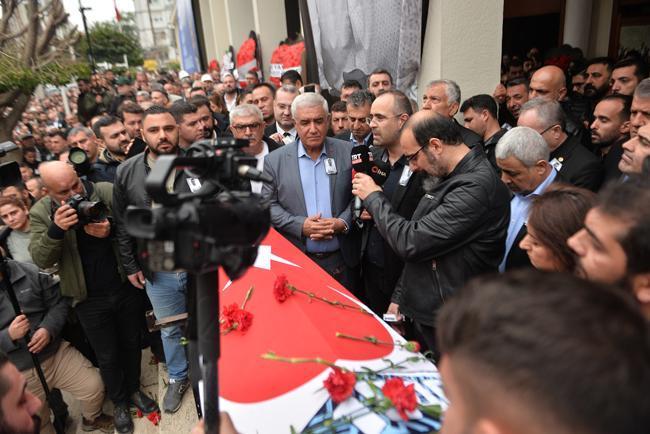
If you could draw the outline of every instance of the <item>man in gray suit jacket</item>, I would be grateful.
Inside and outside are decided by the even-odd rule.
[[[354,290],[355,280],[350,270],[359,265],[358,237],[348,234],[352,227],[351,204],[351,143],[326,137],[329,124],[328,106],[324,98],[318,94],[306,93],[295,98],[291,106],[292,114],[295,120],[298,140],[272,152],[265,157],[264,172],[273,177],[273,182],[263,184],[262,195],[270,202],[272,223],[276,230],[292,242],[330,274],[349,289]]]

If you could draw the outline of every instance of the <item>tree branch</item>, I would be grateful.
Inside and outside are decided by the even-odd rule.
[[[28,23],[28,29],[27,38],[25,42],[23,61],[23,65],[30,67],[34,64],[35,53],[39,26],[38,5],[38,0],[28,0],[29,2],[27,7]]]
[[[2,18],[0,21],[0,35],[6,34],[8,30],[8,26],[11,19],[14,14],[17,5],[15,0],[11,0],[1,1],[2,5]]]
[[[47,23],[44,32],[41,33],[41,37],[39,38],[36,51],[37,55],[41,55],[45,53],[52,39],[55,35],[56,30],[61,24],[67,20],[68,16],[63,7],[62,3],[58,0],[52,0],[51,5],[51,9],[48,22]]]
[[[24,25],[23,28],[12,34],[6,35],[5,33],[1,32],[0,33],[0,47],[4,46],[5,43],[11,40],[16,39],[23,35],[27,32],[29,25]]]
[[[12,110],[5,116],[0,115],[0,139],[11,139],[12,130],[14,128],[28,104],[30,100],[30,95],[20,92],[18,96],[12,104]],[[8,137],[3,138],[2,135],[7,135]]]

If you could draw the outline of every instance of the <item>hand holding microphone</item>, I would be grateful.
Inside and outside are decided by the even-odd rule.
[[[351,158],[354,180],[358,174],[365,174],[369,173],[373,157],[368,145],[357,145],[352,148],[351,153]],[[362,206],[362,199],[356,194],[353,205],[353,220],[358,223],[360,220],[363,207]],[[354,181],[353,183],[353,195],[354,193]]]
[[[356,173],[353,182],[353,187],[352,192],[360,202],[364,200],[367,196],[376,191],[380,191],[382,190],[374,181],[372,177],[366,174],[362,173]]]
[[[378,161],[370,161],[367,173],[356,173],[353,180],[353,188],[352,193],[362,201],[373,192],[382,190],[381,186],[386,182],[391,170],[389,163],[380,160]]]

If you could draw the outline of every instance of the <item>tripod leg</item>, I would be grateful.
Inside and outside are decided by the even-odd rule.
[[[197,338],[197,322],[198,322],[196,310],[196,282],[194,274],[189,274],[187,285],[187,305],[188,317],[185,330],[188,341],[186,348],[186,352],[189,366],[189,376],[192,387],[192,391],[199,420],[203,417],[199,388],[199,380],[201,380],[201,371],[199,363],[199,356]]]
[[[196,276],[196,306],[198,322],[198,347],[201,358],[201,369],[203,381],[204,397],[204,410],[205,430],[206,434],[216,434],[219,430],[219,404],[218,381],[218,362],[220,350],[219,305],[218,282],[218,273],[214,271],[210,273],[203,273]]]

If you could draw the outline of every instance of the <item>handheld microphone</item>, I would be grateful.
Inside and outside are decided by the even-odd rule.
[[[352,176],[354,177],[355,173],[363,173],[369,175],[372,165],[372,154],[369,147],[366,145],[359,145],[353,147],[351,151],[351,158],[353,170]],[[357,196],[354,200],[353,209],[353,220],[358,222],[363,208],[361,199]]]
[[[378,186],[382,186],[386,181],[391,171],[391,167],[389,163],[381,160],[371,161],[371,166],[369,174],[373,180]]]

